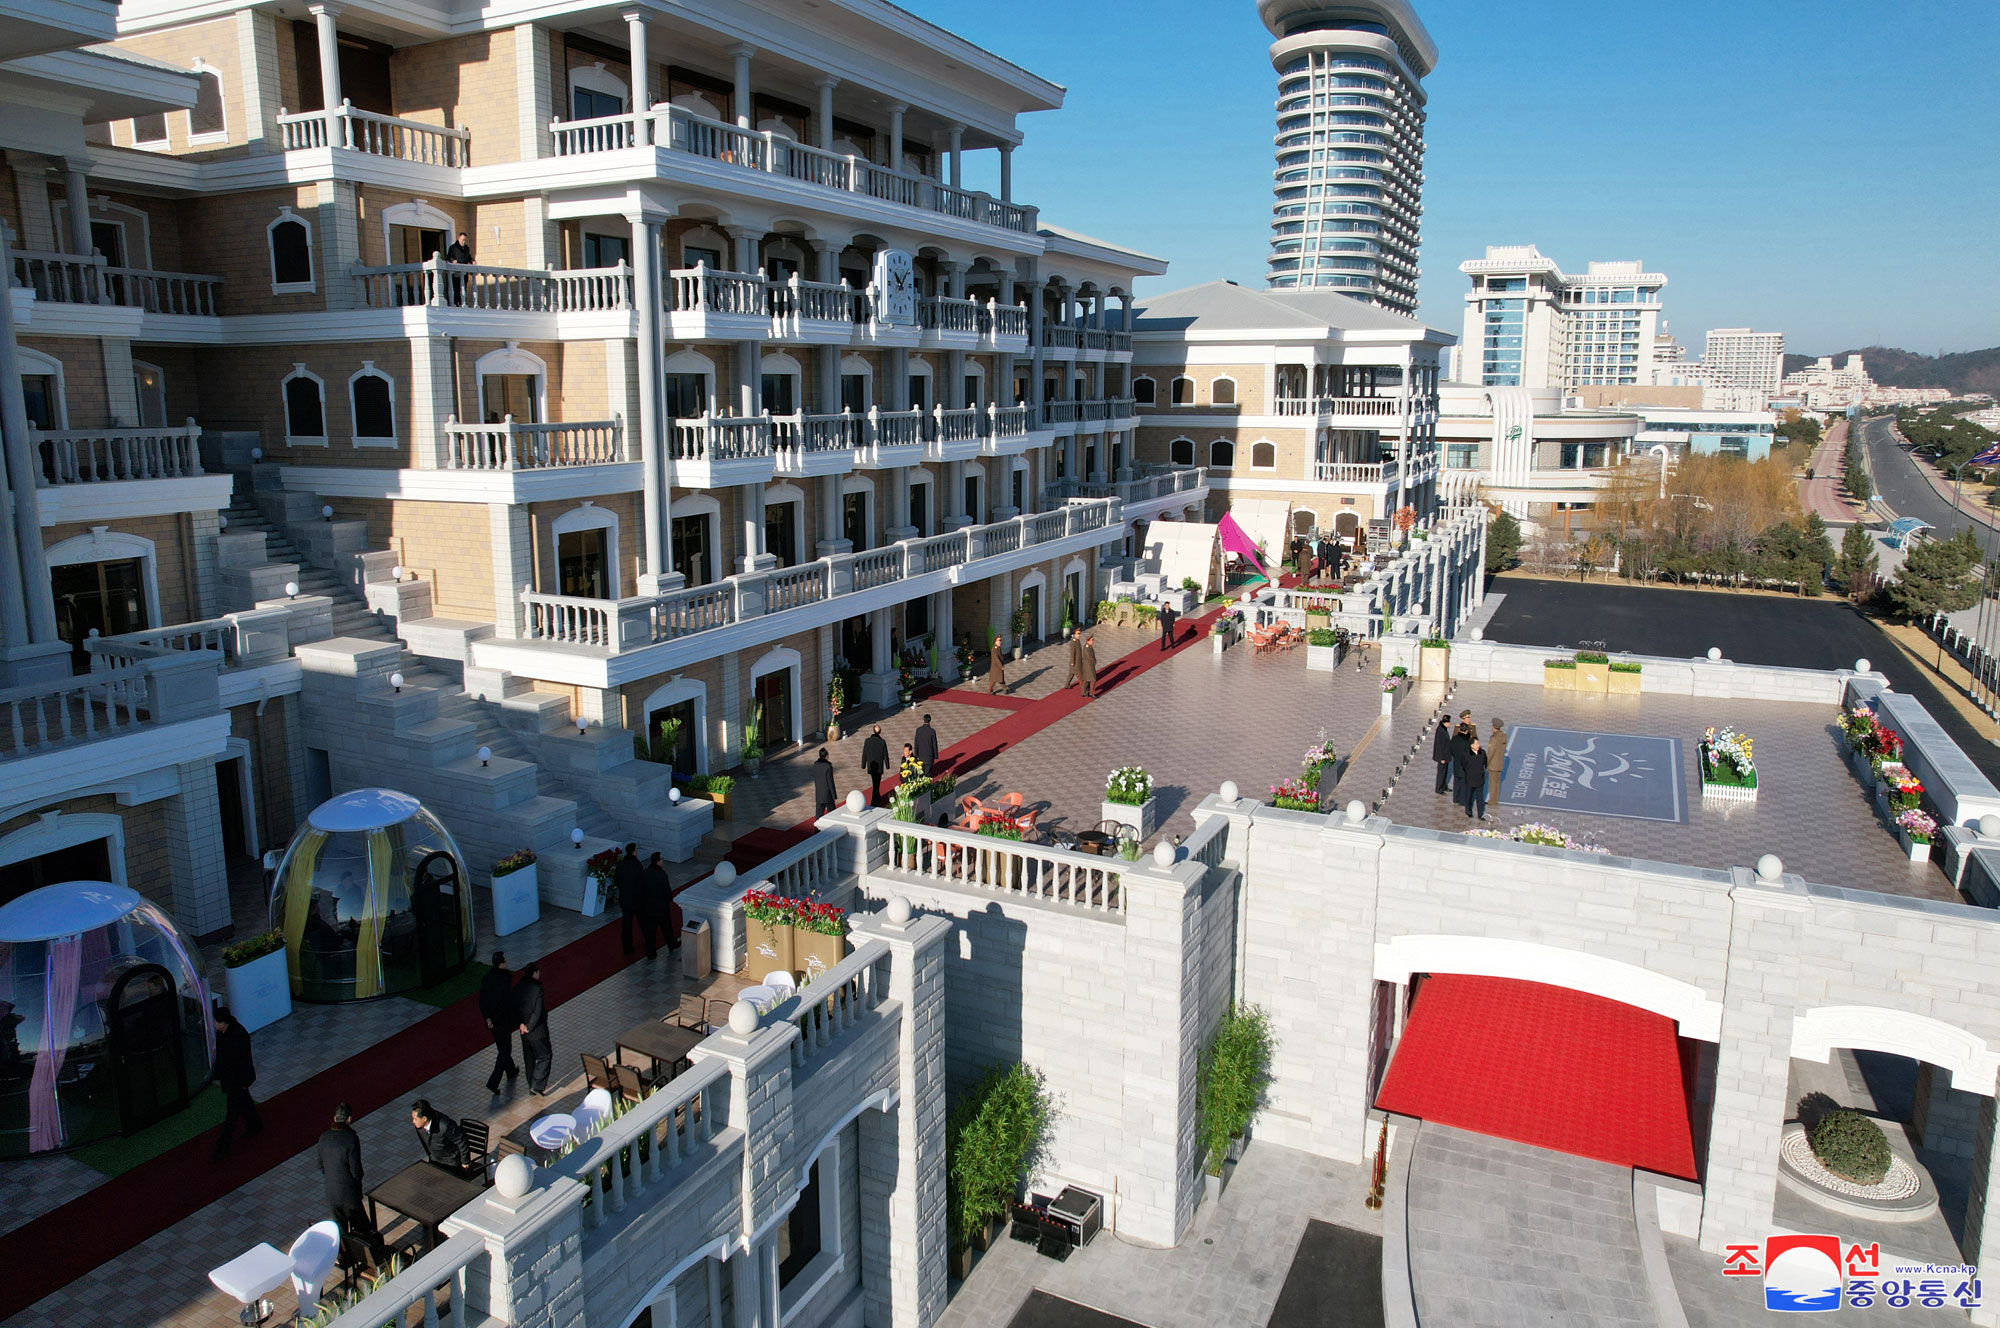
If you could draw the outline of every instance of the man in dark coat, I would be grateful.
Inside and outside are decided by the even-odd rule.
[[[1436,767],[1436,777],[1435,792],[1439,794],[1447,793],[1451,787],[1453,726],[1448,719],[1441,719],[1434,730],[1431,751],[1431,757]]]
[[[1067,672],[1063,687],[1064,691],[1077,683],[1081,676],[1081,657],[1083,638],[1081,627],[1073,629],[1067,648]]]
[[[650,858],[642,873],[640,889],[640,924],[644,936],[647,960],[653,959],[657,952],[657,940],[660,933],[667,930],[672,899],[672,888],[662,855],[656,851]]]
[[[990,665],[988,695],[1005,689],[1004,669],[1003,637],[997,634],[993,641],[990,654]]]
[[[1096,683],[1096,661],[1094,649],[1094,635],[1085,638],[1080,652],[1079,665],[1079,674],[1082,690],[1082,694],[1085,699],[1094,699]]]
[[[913,744],[916,757],[922,765],[926,776],[936,775],[939,756],[938,739],[929,713],[922,716],[922,722],[915,732]]]
[[[637,854],[637,843],[628,843],[614,868],[613,883],[619,900],[621,945],[624,954],[629,957],[635,953],[634,929],[640,915],[641,876],[642,866]]]
[[[656,902],[659,912],[659,925],[665,937],[670,955],[677,954],[680,949],[683,926],[683,911],[674,899],[675,893],[662,853],[656,851],[651,856],[648,867],[652,880],[652,899]]]
[[[887,744],[881,733],[880,725],[876,723],[862,746],[861,763],[864,771],[872,778],[871,807],[882,806],[881,781],[890,761]]]
[[[1456,776],[1459,782],[1456,800],[1464,807],[1468,819],[1483,818],[1485,813],[1487,780],[1488,776],[1485,752],[1474,730],[1467,736],[1464,749],[1457,759]]]
[[[812,773],[815,797],[815,817],[824,816],[834,810],[837,800],[834,770],[829,757],[828,749],[822,747],[812,767]]]
[[[1476,732],[1471,723],[1471,711],[1464,711],[1460,716],[1451,738],[1449,753],[1454,787],[1462,789],[1464,777],[1463,771],[1465,754],[1476,736]],[[1461,801],[1460,797],[1455,792],[1453,801]]]
[[[1174,643],[1175,627],[1179,616],[1170,603],[1162,606],[1159,617],[1162,626],[1161,647],[1162,652],[1168,651]]]
[[[512,976],[507,967],[503,951],[493,952],[490,970],[482,978],[477,996],[479,1011],[496,1048],[496,1062],[487,1082],[489,1092],[498,1094],[503,1078],[512,1081],[520,1073],[513,1054],[515,1031],[512,1002]]]
[[[443,255],[447,263],[470,265],[475,262],[473,252],[469,246],[466,232],[459,232],[454,243],[447,247]],[[462,304],[464,299],[465,277],[461,274],[453,273],[450,280],[451,300],[454,305]]]
[[[522,1050],[529,1087],[538,1097],[548,1090],[552,1058],[551,1038],[548,1026],[546,1001],[537,963],[529,962],[514,989],[515,1010],[522,1041]]]
[[[456,1121],[436,1109],[425,1099],[419,1098],[413,1102],[411,1109],[411,1123],[416,1130],[427,1161],[455,1171],[463,1171],[469,1162],[469,1149],[464,1133]]]
[[[214,1017],[217,1032],[213,1076],[225,1097],[225,1114],[212,1159],[219,1162],[229,1155],[234,1134],[239,1124],[245,1126],[245,1138],[254,1137],[264,1129],[260,1114],[248,1091],[256,1078],[249,1033],[236,1022],[228,1007],[217,1007]]]
[[[330,1128],[320,1136],[317,1146],[317,1161],[330,1214],[341,1229],[341,1265],[350,1267],[355,1262],[349,1249],[350,1243],[363,1247],[370,1265],[382,1263],[385,1253],[384,1243],[367,1210],[363,1186],[363,1171],[359,1138],[351,1126],[351,1107],[344,1101],[335,1105]]]

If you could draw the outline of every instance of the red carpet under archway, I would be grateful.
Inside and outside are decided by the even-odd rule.
[[[1624,1003],[1562,987],[1511,979],[1441,973],[1423,980],[1375,1104],[1385,1111],[1584,1157],[1688,1179],[1697,1179],[1680,1045],[1674,1020]]]

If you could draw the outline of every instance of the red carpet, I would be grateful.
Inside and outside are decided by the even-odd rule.
[[[725,857],[740,873],[754,868],[811,837],[815,831],[807,824],[789,829],[762,827],[754,829],[736,839]]]
[[[255,1140],[239,1141],[231,1159],[211,1165],[216,1131],[207,1132],[100,1185],[59,1208],[0,1237],[0,1267],[10,1271],[0,1282],[0,1321],[11,1316],[279,1165],[312,1166],[297,1155],[312,1148],[329,1123],[334,1102],[348,1100],[357,1118],[378,1109],[491,1044],[472,997],[468,997],[258,1105],[266,1128]],[[615,925],[605,925],[540,960],[545,991],[552,1009],[606,978],[625,964]],[[564,1074],[564,1032],[559,1017],[551,1019],[557,1047],[556,1075]],[[371,1174],[384,1177],[396,1169],[390,1158],[373,1159]],[[295,1231],[267,1231],[266,1237],[282,1248]],[[479,1114],[440,1102],[452,1115]]]
[[[1375,1104],[1383,1110],[1539,1147],[1688,1179],[1697,1179],[1677,1032],[1673,1020],[1636,1007],[1565,988],[1518,980],[1449,974],[1429,977],[1422,984]]]

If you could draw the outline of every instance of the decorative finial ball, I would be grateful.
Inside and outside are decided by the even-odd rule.
[[[1980,817],[1977,823],[1977,830],[1980,836],[1986,838],[2000,838],[2000,814],[1989,813]]]
[[[748,1036],[758,1029],[761,1016],[752,1002],[740,1000],[732,1005],[728,1020],[729,1030],[740,1036]]]
[[[299,585],[296,581],[286,582],[284,589],[287,596],[296,597],[299,592]]]
[[[1710,647],[1707,652],[1707,658],[1711,661],[1718,661],[1722,659],[1722,652],[1719,647]]]
[[[1872,665],[1870,660],[1864,657],[1856,660],[1854,667],[1855,672],[1860,673],[1867,673],[1872,672]]]
[[[1177,849],[1171,841],[1164,839],[1157,844],[1153,854],[1153,858],[1157,866],[1164,868],[1171,868],[1177,860]]]
[[[1234,781],[1224,781],[1220,787],[1219,794],[1221,800],[1233,803],[1239,799],[1240,793],[1238,786]]]
[[[725,860],[716,864],[712,872],[712,878],[715,884],[725,887],[732,885],[737,877],[737,870],[735,866]]]
[[[682,792],[677,786],[669,790],[669,799],[671,804],[678,805],[682,800]]]
[[[516,1153],[500,1159],[495,1171],[494,1186],[503,1198],[518,1199],[529,1193],[535,1186],[534,1168],[524,1154]]]
[[[585,836],[584,832],[579,828],[573,828],[570,835],[573,845],[580,848],[584,842]]]
[[[885,907],[885,918],[890,924],[900,926],[905,925],[910,921],[913,914],[912,905],[907,897],[896,895],[889,899]]]
[[[1755,871],[1758,878],[1765,881],[1777,881],[1783,873],[1784,868],[1781,859],[1775,854],[1764,854],[1757,860]]]
[[[1483,629],[1475,627],[1470,631],[1470,639],[1474,642],[1478,642],[1483,641]]]
[[[1346,805],[1344,814],[1347,821],[1352,824],[1358,824],[1365,820],[1367,815],[1367,809],[1361,800],[1350,800]]]
[[[1246,590],[1241,593],[1240,600],[1243,603],[1250,603],[1252,599],[1252,592]]]
[[[859,789],[853,789],[846,795],[845,804],[847,810],[851,813],[858,813],[862,811],[866,800],[864,795]]]

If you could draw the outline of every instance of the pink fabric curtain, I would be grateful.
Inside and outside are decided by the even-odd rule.
[[[81,963],[81,937],[71,936],[49,941],[46,959],[43,1020],[30,1086],[30,1149],[37,1152],[61,1148],[65,1136],[56,1084],[68,1049],[78,993]]]
[[[1263,576],[1270,580],[1269,574],[1260,561],[1255,543],[1234,520],[1232,516],[1225,512],[1218,523],[1218,532],[1224,551],[1242,556]]]

